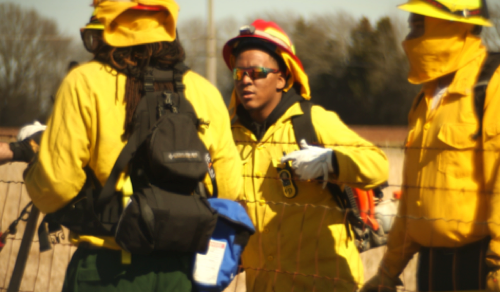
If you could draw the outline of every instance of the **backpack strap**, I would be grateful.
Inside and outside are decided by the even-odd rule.
[[[183,82],[183,76],[190,68],[181,62],[174,65],[174,70],[173,79],[176,92],[180,97],[180,101],[187,101],[185,94],[185,86]],[[208,168],[208,174],[211,180],[213,188],[212,197],[217,198],[218,196],[218,188],[216,180],[215,172],[212,165],[212,161],[210,156],[206,157],[206,161]],[[198,187],[198,191],[201,196],[207,197],[202,182]],[[200,122],[198,120],[198,125]]]
[[[476,114],[478,118],[478,124],[479,122],[478,130],[473,137],[474,139],[478,139],[482,134],[484,111],[484,106],[486,97],[486,93],[489,82],[500,65],[500,53],[489,53],[484,63],[478,78],[477,82],[474,87],[474,105]]]
[[[361,218],[359,209],[356,203],[352,189],[348,186],[346,186],[343,192],[338,184],[328,182],[327,185],[329,191],[341,209],[345,210],[350,209],[351,211],[345,223],[348,236],[352,239],[352,237],[349,226],[349,223],[354,226],[362,226],[363,222]],[[319,145],[319,141],[313,124],[311,112],[313,103],[309,101],[301,101],[300,105],[304,115],[294,116],[292,119],[292,123],[297,144],[300,146],[300,140],[305,139],[308,144]]]
[[[299,103],[304,114],[292,117],[292,123],[297,144],[298,144],[300,148],[300,140],[305,139],[308,144],[312,144],[317,145],[319,144],[317,136],[312,121],[311,111],[313,104],[312,102],[304,100]]]
[[[49,236],[49,234],[57,232],[62,230],[62,225],[52,220],[53,213],[44,216],[44,217],[38,228],[39,246],[40,253],[51,249],[51,242]],[[87,177],[81,193],[71,201],[74,202],[86,198],[88,203],[87,208],[93,213],[93,193],[94,195],[93,189],[99,190],[103,189],[93,170],[92,170],[88,164],[87,166],[83,167]],[[56,239],[59,243],[59,238],[56,234]],[[94,224],[98,224],[100,222],[94,222]]]

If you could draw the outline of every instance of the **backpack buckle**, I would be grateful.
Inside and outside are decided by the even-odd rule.
[[[172,93],[168,92],[169,91],[165,91],[161,94],[164,96],[164,103],[168,109],[169,108],[173,113],[177,113],[177,107],[175,107],[172,98]]]
[[[144,91],[147,92],[154,92],[154,80],[155,80],[153,76],[145,76],[144,79]]]
[[[183,91],[185,89],[185,85],[181,82],[183,81],[177,81],[176,79],[175,84],[175,86],[178,92],[179,91]]]

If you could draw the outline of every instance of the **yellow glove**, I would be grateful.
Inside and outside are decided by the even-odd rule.
[[[385,273],[382,269],[379,269],[378,273],[365,283],[359,292],[396,292],[397,290],[396,286],[404,285],[399,278],[392,278]]]

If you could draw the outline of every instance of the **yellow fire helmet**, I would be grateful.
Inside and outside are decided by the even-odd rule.
[[[489,19],[489,17],[486,0],[410,0],[406,3],[398,6],[398,8],[413,13],[446,20],[466,23],[484,26],[493,26]]]

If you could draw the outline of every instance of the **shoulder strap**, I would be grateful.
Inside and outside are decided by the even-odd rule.
[[[300,115],[292,117],[292,123],[296,140],[296,143],[300,146],[300,140],[305,139],[308,144],[313,144],[318,145],[319,143],[312,121],[311,111],[313,103],[305,100],[300,102],[300,105],[304,115]]]
[[[486,93],[489,82],[493,75],[500,65],[500,53],[489,53],[487,59],[486,59],[479,75],[478,80],[474,88],[474,105],[476,113],[478,118],[479,124],[477,133],[473,136],[475,140],[481,136],[482,132],[483,125],[482,125],[484,113],[484,106],[486,97]]]
[[[329,191],[337,203],[339,207],[345,210],[348,209],[351,211],[346,222],[346,228],[349,238],[352,238],[349,226],[348,222],[350,223],[355,226],[359,226],[363,224],[360,215],[358,207],[356,203],[352,189],[348,186],[345,186],[345,190],[343,192],[338,184],[328,183],[327,186]],[[300,140],[305,139],[308,144],[314,144],[318,145],[319,143],[312,119],[311,111],[313,103],[309,101],[303,101],[300,103],[303,114],[292,118],[292,123],[297,144],[300,146]]]

